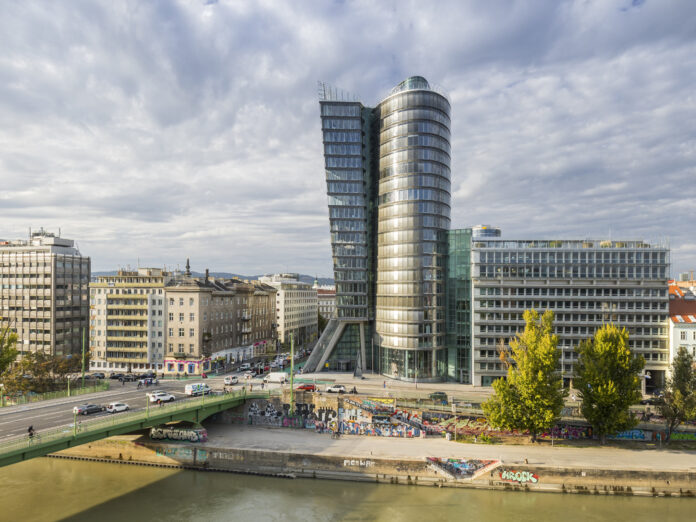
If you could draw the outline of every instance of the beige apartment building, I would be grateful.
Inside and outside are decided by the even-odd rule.
[[[60,356],[81,354],[83,341],[86,337],[88,325],[88,290],[91,266],[89,257],[82,256],[72,240],[57,236],[42,229],[31,233],[28,240],[0,240],[0,328],[8,328],[18,334],[17,348],[21,353],[41,351],[48,354]]]
[[[276,288],[276,316],[277,332],[279,341],[287,346],[290,342],[290,333],[292,332],[296,346],[306,345],[316,340],[318,328],[318,306],[317,291],[310,285],[300,281],[298,274],[274,274],[259,278],[260,282]]]
[[[165,287],[165,295],[167,306],[167,345],[164,361],[164,372],[170,374],[182,374],[197,375],[210,370],[212,366],[211,359],[212,354],[233,347],[235,342],[235,333],[233,328],[236,318],[235,292],[225,286],[224,282],[208,276],[208,269],[204,278],[191,277],[188,261],[186,272],[173,278]]]
[[[117,274],[112,276],[99,276],[90,285],[90,371],[101,371],[126,372],[148,370],[160,371],[163,369],[166,338],[167,305],[164,293],[165,285],[173,278],[171,273],[159,268],[139,268],[135,270],[119,270]]]

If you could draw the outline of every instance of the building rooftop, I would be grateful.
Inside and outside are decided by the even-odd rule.
[[[669,306],[669,312],[671,321],[675,324],[696,323],[696,296],[690,290],[678,287],[673,280],[669,282],[669,295],[670,299]]]

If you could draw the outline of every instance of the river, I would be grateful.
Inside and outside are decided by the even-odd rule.
[[[245,521],[290,520],[312,521],[357,520],[409,520],[426,521],[468,519],[480,521],[533,521],[562,520],[566,522],[637,520],[691,520],[696,506],[696,499],[670,498],[615,497],[512,492],[373,484],[303,479],[294,480],[214,472],[202,472],[44,458],[39,458],[0,469],[0,519],[11,521],[46,521],[61,520],[119,522],[134,520],[150,522],[175,520],[222,521],[237,519]]]

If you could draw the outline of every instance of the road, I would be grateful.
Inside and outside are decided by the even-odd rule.
[[[178,401],[187,399],[184,390],[186,384],[198,382],[205,382],[214,390],[223,390],[223,375],[205,379],[171,380],[165,380],[154,386],[137,388],[137,382],[128,382],[122,385],[119,381],[111,380],[111,390],[77,396],[43,401],[29,404],[0,408],[0,441],[26,435],[29,426],[33,426],[36,431],[64,426],[72,426],[74,419],[73,409],[75,405],[88,404],[96,404],[105,406],[111,402],[120,402],[128,404],[131,411],[146,409],[147,403],[146,393],[156,390],[164,390],[174,395]],[[113,415],[105,412],[101,412],[84,417],[80,415],[80,419],[93,418]],[[235,387],[241,387],[243,380],[240,373],[230,373],[239,376],[240,384]],[[255,379],[251,381],[260,387],[261,379]],[[268,385],[272,389],[278,385]]]

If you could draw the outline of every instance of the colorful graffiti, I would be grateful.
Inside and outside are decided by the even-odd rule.
[[[429,457],[426,459],[432,468],[451,477],[456,479],[467,478],[471,478],[482,473],[492,466],[496,465],[500,462],[496,460],[462,459]]]
[[[363,468],[372,467],[375,465],[374,461],[368,460],[360,460],[346,459],[342,462],[344,467],[361,467]]]
[[[189,428],[191,429],[172,427],[156,427],[150,429],[150,438],[154,440],[160,440],[165,439],[179,441],[202,442],[207,442],[207,430],[203,428]]]
[[[592,438],[592,429],[590,426],[570,425],[558,425],[553,427],[550,432],[544,432],[541,436],[541,438],[551,438],[573,440],[589,439]]]
[[[696,440],[696,433],[692,432],[674,432],[671,436],[671,440]]]
[[[408,425],[400,424],[393,425],[391,424],[381,424],[362,422],[344,421],[339,422],[339,429],[342,433],[352,435],[380,436],[385,437],[396,437],[409,438],[420,437],[421,433],[420,429]]]
[[[499,474],[500,479],[507,482],[513,482],[521,484],[527,484],[529,483],[534,484],[538,483],[539,479],[538,475],[528,471],[505,470],[501,470]]]
[[[652,440],[652,432],[647,431],[640,429],[634,429],[621,432],[607,438],[615,440]]]

